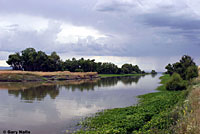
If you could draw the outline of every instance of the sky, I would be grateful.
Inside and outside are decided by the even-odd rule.
[[[57,52],[63,60],[74,58],[88,58],[103,62],[111,62],[116,64],[120,67],[124,63],[138,64],[141,69],[148,71],[154,69],[158,71],[165,71],[164,67],[169,63],[173,63],[177,61],[184,55],[190,55],[199,66],[200,62],[200,1],[196,0],[55,0],[0,0],[0,66],[8,66],[5,61],[8,59],[8,55],[17,52],[24,50],[25,48],[32,47],[37,50],[41,50],[49,54],[53,51]]]

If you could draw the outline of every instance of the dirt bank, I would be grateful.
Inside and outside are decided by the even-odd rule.
[[[57,81],[64,80],[74,80],[91,79],[97,78],[99,77],[97,72],[71,72],[67,71],[49,72],[40,72],[22,71],[10,71],[4,70],[6,71],[0,71],[0,82],[22,82],[39,81],[48,81],[59,80]]]

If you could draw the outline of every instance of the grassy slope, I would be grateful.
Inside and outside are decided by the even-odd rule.
[[[80,124],[86,128],[87,129],[78,131],[75,133],[97,133],[101,134],[108,133],[140,133],[144,134],[155,133],[166,133],[170,131],[169,127],[170,128],[172,124],[174,124],[177,119],[177,112],[179,111],[173,111],[173,110],[176,106],[184,101],[187,94],[187,91],[177,91],[169,92],[171,91],[166,91],[165,86],[165,84],[169,78],[169,77],[170,76],[166,75],[162,77],[161,78],[161,83],[164,84],[157,88],[157,89],[161,91],[161,92],[152,93],[140,96],[139,97],[141,98],[140,103],[136,106],[132,106],[124,108],[121,108],[109,109],[102,112],[97,113],[96,116],[87,118],[87,119]]]
[[[177,134],[198,134],[200,131],[200,115],[199,117],[200,109],[200,75],[199,77],[194,80],[193,79],[192,85],[189,90],[189,94],[186,100],[184,101],[183,105],[179,108],[180,110],[179,116],[179,120],[177,122],[176,126],[174,128],[174,133]]]
[[[56,80],[64,80],[71,79],[69,80],[80,79],[87,79],[89,78],[98,76],[97,72],[74,72],[64,71],[50,72],[46,72],[28,71],[22,71],[4,70],[0,70],[0,81],[3,82],[15,82],[32,81],[39,81]]]
[[[43,81],[43,77],[37,75],[29,74],[11,74],[7,73],[3,74],[0,73],[0,81],[3,82],[15,82],[30,81]]]

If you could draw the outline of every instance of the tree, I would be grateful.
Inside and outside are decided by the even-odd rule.
[[[133,69],[133,68],[132,64],[126,64],[128,63],[122,65],[122,67],[123,73],[127,74],[132,73]]]
[[[147,73],[143,70],[143,71],[140,72],[143,74]]]
[[[193,65],[193,66],[188,67],[185,74],[187,75],[185,76],[187,81],[188,80],[189,80],[195,77],[198,77],[198,67]]]
[[[35,66],[35,61],[37,54],[34,48],[28,48],[22,51],[22,68],[26,71],[35,71],[36,65]]]
[[[170,64],[169,64],[164,68],[166,69],[167,69],[166,75],[167,74],[168,74],[172,75],[174,71],[173,66]]]
[[[48,71],[48,57],[44,52],[40,51],[38,51],[37,54],[35,61],[36,63],[35,62],[36,66],[36,71]]]
[[[62,63],[59,56],[58,56],[56,52],[52,52],[50,56],[48,58],[48,65],[49,63],[48,67],[49,69],[47,70],[51,71],[55,71],[62,70],[62,64],[61,66]]]
[[[132,66],[132,74],[133,72],[137,73],[141,73],[142,72],[138,66],[139,65],[134,65],[136,66]]]
[[[169,64],[164,68],[167,69],[167,72],[165,72],[171,75],[176,72],[177,73],[181,76],[183,80],[189,80],[193,78],[198,76],[198,70],[196,65],[192,58],[190,56],[184,55],[179,62],[174,63],[173,65]]]
[[[21,57],[19,53],[17,53],[9,55],[8,61],[6,61],[8,65],[9,64],[13,69],[14,70],[22,70],[22,62]]]
[[[95,60],[94,59],[90,60],[91,59],[84,60],[86,59],[82,58],[78,60],[76,58],[72,58],[72,60],[69,59],[64,62],[60,59],[59,55],[55,52],[53,52],[49,55],[42,51],[38,51],[38,52],[33,48],[27,48],[19,53],[17,53],[9,55],[8,61],[7,62],[13,69],[14,70],[36,71],[60,71],[67,70],[73,72],[77,71],[82,72],[97,72],[103,74],[103,73],[108,74],[114,74],[133,73],[146,73],[143,71],[141,71],[138,65],[126,64],[125,64],[120,68],[116,65],[112,63],[107,63],[95,62]]]
[[[121,68],[123,72],[123,73],[127,74],[131,74],[131,73],[133,74],[140,73],[138,74],[142,73],[142,72],[138,66],[139,65],[126,64],[128,63],[124,64],[123,64]]]
[[[157,74],[157,73],[154,69],[153,71],[152,69],[151,74]]]
[[[103,63],[101,66],[100,72],[98,73],[107,74],[116,74],[118,72],[118,68],[115,64],[111,63]]]
[[[183,79],[188,80],[190,79],[198,76],[198,72],[197,67],[193,67],[195,66],[196,66],[196,65],[193,60],[190,56],[185,55],[181,58],[180,62],[182,66],[182,72],[180,74]],[[191,71],[194,73],[196,72],[196,74],[190,75],[190,76],[192,77],[188,77],[189,75],[188,73],[192,72]],[[189,70],[189,71],[186,70],[190,67],[191,67]]]

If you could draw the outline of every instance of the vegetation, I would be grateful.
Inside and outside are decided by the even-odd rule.
[[[178,73],[173,73],[172,77],[170,79],[166,84],[166,89],[171,91],[176,90],[183,90],[187,88],[187,81],[184,81]]]
[[[122,65],[120,72],[121,71],[120,73],[129,74],[139,74],[144,73],[146,72],[142,72],[137,65],[133,66],[132,64],[126,64]]]
[[[161,78],[161,83],[164,84],[157,89],[162,91],[160,92],[147,94],[145,95],[139,96],[141,99],[139,104],[135,106],[132,106],[124,108],[118,108],[105,110],[96,114],[94,117],[90,117],[80,123],[83,127],[84,128],[76,132],[77,133],[97,133],[102,134],[106,133],[110,134],[115,133],[136,133],[140,134],[159,133],[167,133],[171,131],[171,125],[175,123],[177,119],[177,111],[174,112],[173,110],[179,103],[183,102],[187,94],[187,91],[176,91],[172,92],[166,90],[166,84],[170,78],[169,74],[162,77]]]
[[[109,109],[98,113],[93,117],[89,117],[84,121],[80,124],[85,128],[76,132],[77,133],[111,133],[129,133],[146,134],[153,133],[151,134],[158,133],[174,133],[176,132],[173,126],[177,124],[178,127],[179,123],[179,120],[182,116],[182,106],[184,105],[184,101],[188,94],[188,90],[183,90],[188,88],[188,83],[191,83],[191,79],[198,76],[198,71],[196,65],[193,61],[191,57],[184,55],[180,61],[173,64],[174,65],[168,64],[166,67],[168,73],[160,78],[162,85],[156,89],[162,92],[146,94],[146,95],[139,96],[141,99],[139,104],[135,106],[132,106],[124,108]],[[155,70],[152,70],[152,74],[156,74]],[[185,114],[185,110],[183,113]]]
[[[190,89],[189,88],[190,92],[187,98],[184,102],[182,106],[180,107],[179,108],[181,112],[179,113],[179,117],[180,117],[176,124],[176,126],[174,128],[174,133],[177,134],[198,134],[200,131],[200,121],[199,114],[200,108],[199,104],[200,90],[200,77],[196,78],[198,79],[193,80],[192,85],[193,85]]]
[[[81,72],[97,72],[101,74],[144,74],[145,72],[140,70],[140,68],[136,65],[129,64],[125,64],[120,68],[116,65],[112,63],[107,63],[97,62],[96,63],[94,59],[92,60],[88,59],[86,60],[83,58],[77,60],[73,57],[72,60],[68,59],[66,61],[62,61],[55,51],[54,53],[53,51],[50,55],[48,55],[44,52],[40,51],[37,52],[34,48],[28,48],[20,52],[13,54],[9,55],[7,63],[13,68],[13,70],[35,71],[60,71]]]
[[[180,75],[183,80],[191,80],[193,78],[198,76],[198,68],[191,57],[186,55],[184,55],[179,62],[177,62],[171,65],[172,64],[169,64],[164,68],[168,70],[167,71],[166,73],[171,75],[176,72],[177,73]]]
[[[169,64],[165,67],[167,70],[167,72],[166,73],[171,75],[172,76],[169,81],[168,81],[166,85],[166,89],[171,91],[172,90],[183,90],[187,88],[187,84],[189,80],[198,76],[198,68],[190,56],[184,55],[179,62],[174,63],[173,65]]]
[[[98,76],[99,75],[95,72],[73,72],[73,73],[68,71],[64,71],[50,72],[42,72],[24,71],[0,71],[0,82],[20,82],[37,81],[41,81],[58,80],[71,80],[84,79],[88,79],[97,78]]]
[[[157,74],[157,73],[154,69],[153,71],[152,69],[151,74]]]

